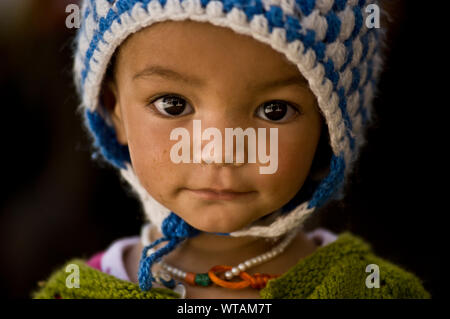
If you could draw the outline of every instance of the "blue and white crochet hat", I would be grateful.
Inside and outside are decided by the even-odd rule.
[[[307,80],[327,124],[332,155],[328,175],[321,180],[308,199],[299,201],[298,195],[284,206],[269,225],[255,223],[228,235],[241,236],[277,237],[299,227],[312,212],[333,197],[340,194],[346,176],[349,172],[363,142],[364,128],[371,118],[371,105],[381,67],[381,29],[367,27],[365,22],[367,6],[378,2],[367,0],[153,0],[84,0],[82,7],[82,26],[77,35],[74,71],[76,84],[82,99],[81,108],[85,110],[86,122],[95,139],[95,145],[106,159],[121,170],[122,176],[130,183],[141,199],[146,215],[152,224],[157,226],[169,244],[147,262],[147,266],[160,258],[183,240],[199,232],[153,198],[141,185],[132,168],[128,148],[118,143],[113,127],[106,111],[102,109],[99,97],[103,79],[113,53],[128,36],[155,23],[168,20],[193,20],[229,28],[240,34],[247,35],[270,46],[287,57]],[[151,286],[146,275],[139,278],[143,289]]]

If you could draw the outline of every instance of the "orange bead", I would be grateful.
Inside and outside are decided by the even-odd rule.
[[[195,280],[196,274],[191,272],[187,272],[185,277],[185,281],[189,284],[194,286],[196,285]]]

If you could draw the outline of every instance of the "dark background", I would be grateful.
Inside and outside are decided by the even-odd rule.
[[[51,271],[72,257],[86,257],[105,248],[114,240],[121,237],[138,234],[143,219],[138,201],[124,193],[116,171],[107,165],[91,160],[91,143],[76,111],[78,102],[71,76],[71,46],[75,30],[65,28],[65,6],[76,0],[0,0],[0,62],[1,114],[0,137],[3,145],[1,155],[3,174],[1,191],[0,230],[0,297],[17,298],[28,298],[37,281],[45,279]],[[414,273],[423,280],[426,289],[432,293],[433,298],[443,298],[443,284],[439,277],[445,275],[443,267],[443,251],[438,251],[444,237],[438,226],[447,212],[438,206],[439,199],[429,176],[440,178],[441,170],[435,158],[436,134],[433,129],[436,117],[440,116],[437,106],[443,104],[434,95],[433,72],[438,72],[440,67],[433,66],[433,57],[429,50],[432,30],[424,19],[420,1],[384,1],[392,18],[382,22],[382,28],[388,29],[387,58],[375,104],[377,122],[367,132],[368,145],[362,150],[361,158],[348,186],[346,199],[339,203],[331,203],[308,222],[307,227],[323,226],[337,232],[349,230],[370,242],[376,253]]]

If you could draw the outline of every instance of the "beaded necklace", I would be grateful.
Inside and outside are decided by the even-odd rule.
[[[162,260],[158,262],[161,267],[156,273],[155,280],[164,286],[177,292],[184,298],[186,290],[184,286],[180,283],[176,283],[173,277],[180,279],[192,286],[202,286],[206,287],[215,284],[222,287],[233,289],[242,289],[250,286],[255,289],[260,289],[264,288],[270,279],[278,277],[280,275],[256,273],[252,275],[248,274],[246,270],[266,262],[274,258],[283,252],[296,236],[298,230],[294,230],[287,234],[283,240],[276,246],[267,252],[247,260],[235,266],[217,265],[213,267],[206,273],[198,273],[186,272],[168,264]],[[144,247],[149,246],[152,228],[151,224],[147,223],[142,227],[141,234],[141,242]],[[241,277],[242,281],[230,281],[237,276]],[[154,253],[155,248],[148,250],[147,255]],[[218,274],[224,273],[224,279],[221,279]]]

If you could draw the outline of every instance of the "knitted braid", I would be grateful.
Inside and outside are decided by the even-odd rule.
[[[172,212],[171,213],[168,218],[165,219],[162,226],[163,237],[156,240],[144,248],[141,257],[138,274],[138,278],[140,287],[143,291],[147,291],[152,287],[152,283],[155,279],[151,271],[151,268],[154,263],[160,261],[161,257],[171,252],[180,243],[186,239],[198,235],[199,231],[188,224],[182,219]],[[157,250],[148,257],[148,251],[164,241],[168,241],[167,245]]]

